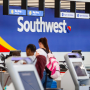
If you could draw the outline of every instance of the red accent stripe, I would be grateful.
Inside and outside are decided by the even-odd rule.
[[[0,46],[0,52],[9,52],[11,51],[7,49],[1,45]]]
[[[66,73],[64,72],[59,72],[62,73]]]

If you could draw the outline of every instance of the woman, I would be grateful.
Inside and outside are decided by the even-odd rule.
[[[39,46],[40,48],[36,50],[36,54],[37,53],[46,57],[46,61],[47,59],[47,53],[49,53],[50,52],[47,40],[44,36],[44,38],[40,38],[38,42],[39,44]],[[47,88],[51,88],[51,87],[53,80],[54,79],[51,79],[47,74],[45,69],[43,73],[42,83],[45,89],[45,86]],[[46,79],[46,74],[47,76],[47,82],[45,81]]]

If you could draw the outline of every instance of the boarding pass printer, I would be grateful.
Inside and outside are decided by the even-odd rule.
[[[61,80],[61,88],[63,88],[63,90],[90,90],[90,81],[89,76],[86,70],[81,57],[78,53],[69,53],[64,56],[64,57],[67,64],[68,69],[66,73],[64,75]]]

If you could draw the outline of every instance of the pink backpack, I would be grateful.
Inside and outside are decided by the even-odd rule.
[[[60,75],[60,68],[59,64],[56,59],[52,53],[48,53],[47,56],[47,61],[46,68],[45,68],[47,73],[49,73],[49,76],[54,79],[58,78]]]

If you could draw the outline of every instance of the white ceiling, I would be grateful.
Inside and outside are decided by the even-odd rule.
[[[45,0],[45,7],[48,8],[54,8],[54,3],[55,5],[54,1],[56,0]],[[70,2],[68,1],[61,1],[61,9],[70,9]],[[39,4],[38,3],[39,0],[28,0],[28,6],[34,7],[38,7]],[[85,3],[83,2],[76,2],[76,9],[81,10],[85,10]],[[21,0],[9,0],[9,5],[20,6],[21,6]],[[3,3],[3,0],[0,0],[0,5],[4,4]]]

